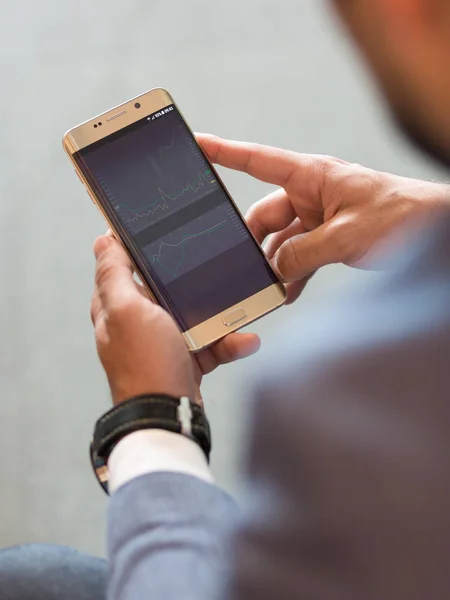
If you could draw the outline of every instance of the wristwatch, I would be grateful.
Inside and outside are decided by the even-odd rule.
[[[178,398],[162,394],[149,394],[134,397],[119,404],[104,414],[96,423],[90,447],[90,453],[91,463],[96,477],[104,491],[108,493],[109,472],[107,464],[110,454],[121,439],[133,432],[146,429],[160,429],[181,434],[198,443],[204,452],[208,462],[211,450],[211,439],[209,423],[202,407],[194,403],[187,397]]]

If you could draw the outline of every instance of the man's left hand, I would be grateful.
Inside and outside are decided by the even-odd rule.
[[[133,267],[125,251],[113,237],[105,235],[98,238],[94,246],[94,251],[97,261],[95,290],[92,302],[91,314],[95,329],[98,354],[106,372],[115,404],[137,395],[148,393],[163,393],[178,397],[186,396],[201,403],[200,385],[202,377],[220,365],[251,355],[259,349],[260,339],[254,334],[232,333],[210,348],[195,355],[191,355],[173,318],[162,308],[152,302],[133,278]]]

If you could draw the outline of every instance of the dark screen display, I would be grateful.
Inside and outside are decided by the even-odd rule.
[[[171,105],[77,152],[74,158],[111,219],[122,233],[124,241],[158,300],[172,312],[183,330],[187,330],[273,284],[277,281],[230,199],[175,106]]]

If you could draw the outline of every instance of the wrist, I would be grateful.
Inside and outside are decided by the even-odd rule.
[[[419,189],[417,194],[414,194],[411,200],[417,208],[417,212],[430,212],[431,215],[442,212],[450,212],[450,185],[441,183],[429,183],[425,183],[427,189]]]
[[[129,378],[121,380],[109,381],[113,405],[116,406],[138,396],[151,395],[164,395],[178,398],[186,396],[194,401],[195,393],[188,385],[180,384],[175,381],[167,382],[163,382],[143,380],[139,380],[139,378]]]
[[[209,424],[202,408],[187,397],[174,397],[161,394],[145,394],[130,399],[121,403],[110,410],[97,421],[91,445],[91,462],[98,479],[104,490],[108,492],[109,473],[108,466],[108,460],[115,447],[125,438],[134,432],[146,430],[162,430],[181,435],[196,443],[203,452],[208,462],[211,449],[211,440]]]

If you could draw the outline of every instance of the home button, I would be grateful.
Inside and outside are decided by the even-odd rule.
[[[224,325],[231,326],[247,317],[247,311],[243,308],[239,308],[225,314],[222,318]]]

